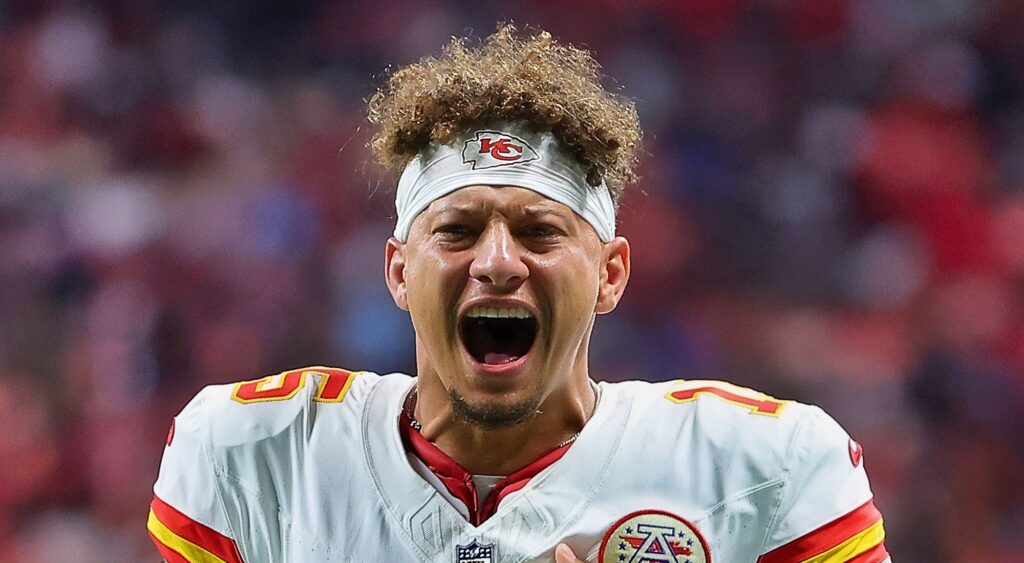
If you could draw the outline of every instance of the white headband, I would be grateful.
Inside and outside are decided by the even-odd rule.
[[[431,144],[407,165],[399,181],[396,198],[397,220],[394,236],[402,242],[407,240],[413,219],[434,201],[461,188],[473,185],[501,185],[527,188],[567,206],[592,225],[601,240],[608,243],[615,235],[615,207],[606,184],[594,187],[587,183],[585,170],[575,159],[563,152],[552,133],[533,132],[518,124],[501,123],[490,127],[470,130],[448,145]]]

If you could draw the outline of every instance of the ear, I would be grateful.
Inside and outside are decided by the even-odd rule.
[[[628,241],[623,237],[619,236],[604,244],[599,292],[595,312],[599,314],[604,314],[612,311],[616,307],[624,292],[629,278],[630,270],[630,249]]]
[[[393,236],[387,240],[385,263],[385,275],[387,285],[395,303],[402,310],[408,311],[407,289],[405,275],[405,259],[404,255],[405,245]]]

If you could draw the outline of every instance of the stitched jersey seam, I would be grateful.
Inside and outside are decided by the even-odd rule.
[[[778,498],[767,526],[759,548],[757,553],[764,553],[777,521],[782,505],[784,499],[790,485],[790,479],[792,475],[793,459],[797,452],[794,452],[809,425],[810,415],[804,412],[787,446],[786,451],[784,468],[780,477],[781,485],[778,491]]]
[[[241,536],[235,528],[230,518],[221,488],[219,479],[214,479],[213,488],[220,509],[237,550],[242,553],[244,544],[247,549],[248,546],[241,541]],[[204,408],[202,411],[203,420],[204,438],[201,443],[202,448],[208,462],[213,470],[214,475],[218,477],[227,475],[219,468],[211,452],[212,446],[212,440],[208,409]]]

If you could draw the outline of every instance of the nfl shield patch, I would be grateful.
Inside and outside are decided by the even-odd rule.
[[[481,545],[475,539],[467,546],[457,545],[457,552],[456,563],[493,563],[494,544],[489,544]]]

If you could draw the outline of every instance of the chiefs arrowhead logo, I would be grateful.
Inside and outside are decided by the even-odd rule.
[[[863,447],[856,441],[850,438],[848,446],[849,450],[850,459],[854,467],[859,466],[862,460],[863,456]]]
[[[497,131],[482,130],[476,132],[474,138],[466,141],[462,152],[463,164],[470,164],[474,170],[484,169],[518,164],[541,159],[536,150],[523,140],[515,136]]]

